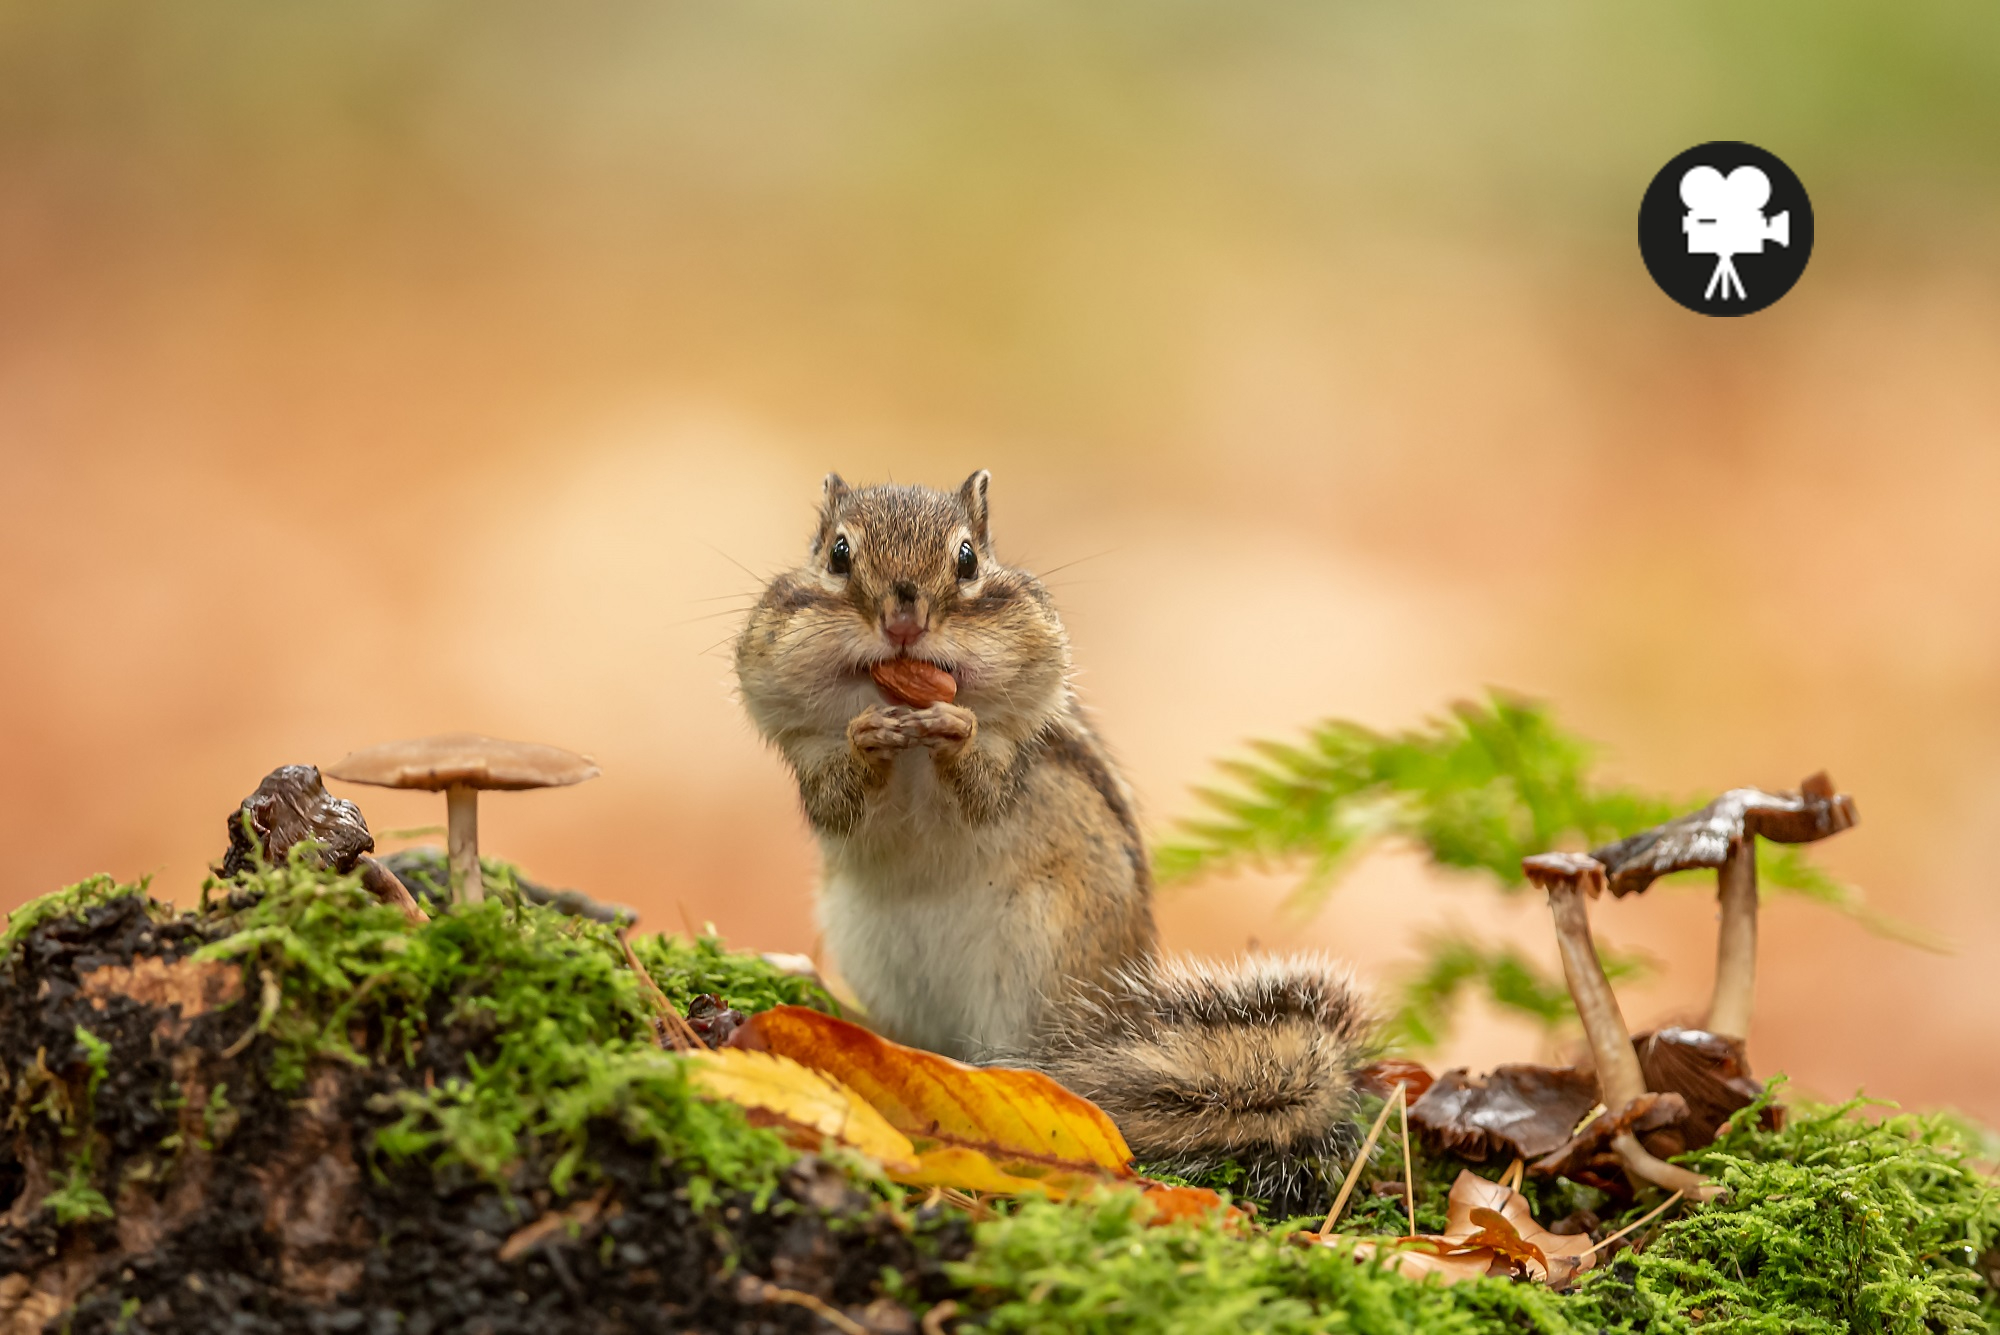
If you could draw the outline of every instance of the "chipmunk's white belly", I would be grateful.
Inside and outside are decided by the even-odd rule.
[[[866,1009],[871,1022],[896,1040],[971,1061],[1028,1046],[1038,1023],[1054,952],[1043,929],[1047,910],[1032,902],[1049,891],[1031,880],[1016,851],[1025,833],[1004,822],[974,830],[961,823],[936,786],[925,756],[922,774],[896,774],[889,803],[852,836],[824,841],[826,876],[820,903],[821,920],[834,965]]]

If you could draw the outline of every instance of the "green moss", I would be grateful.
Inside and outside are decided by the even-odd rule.
[[[98,874],[63,889],[30,901],[8,915],[4,932],[0,932],[0,967],[10,966],[16,946],[30,933],[46,923],[65,916],[81,916],[92,907],[125,897],[145,894],[151,878],[143,878],[135,883],[118,883],[110,875]]]
[[[317,1062],[409,1072],[374,1100],[375,1110],[395,1116],[374,1138],[374,1150],[393,1159],[465,1165],[497,1181],[533,1147],[546,1152],[557,1188],[588,1167],[586,1152],[591,1126],[605,1124],[708,1182],[766,1192],[790,1154],[774,1134],[750,1128],[736,1109],[695,1098],[679,1058],[656,1047],[648,1004],[611,927],[508,897],[452,907],[418,928],[374,900],[353,876],[334,875],[297,856],[283,866],[258,868],[238,881],[254,902],[239,914],[232,933],[201,951],[205,957],[241,960],[267,1000],[257,1022],[273,1045],[266,1076],[278,1090],[300,1089]],[[712,940],[693,948],[642,939],[644,954],[670,963],[685,956],[699,967],[688,979],[663,971],[668,994],[685,996],[727,978],[736,1004],[800,995],[794,984],[752,957],[728,955]]]
[[[1856,1117],[1860,1100],[1842,1106],[1795,1108],[1783,1131],[1734,1130],[1686,1161],[1730,1187],[1728,1199],[1678,1217],[1636,1258],[1628,1281],[1608,1273],[1586,1282],[1577,1298],[1578,1317],[1617,1329],[1632,1311],[1665,1305],[1708,1332],[1973,1331],[2000,1327],[1991,1281],[1992,1251],[2000,1239],[2000,1186],[1974,1159],[1979,1146],[1966,1127],[1944,1116],[1894,1116],[1872,1123]]]
[[[1330,1249],[1300,1247],[1283,1239],[1317,1220],[1276,1223],[1234,1234],[1214,1224],[1151,1229],[1137,1222],[1129,1199],[1076,1207],[1026,1203],[979,1228],[977,1253],[957,1273],[992,1310],[993,1330],[1135,1332],[1447,1331],[1650,1332],[1910,1332],[2000,1329],[1990,1276],[2000,1244],[2000,1189],[1975,1159],[1983,1148],[1977,1132],[1944,1116],[1861,1119],[1853,1105],[1796,1108],[1783,1131],[1755,1130],[1753,1114],[1689,1162],[1731,1187],[1728,1200],[1701,1208],[1686,1207],[1646,1231],[1644,1248],[1589,1273],[1571,1294],[1493,1280],[1447,1287],[1413,1283]],[[1376,1196],[1363,1186],[1339,1226],[1350,1236],[1395,1236],[1407,1231],[1401,1194]],[[1446,1194],[1464,1163],[1417,1154],[1417,1227],[1442,1229]],[[1526,1183],[1537,1217],[1549,1221],[1579,1206],[1604,1207],[1603,1195],[1567,1183]],[[1362,1181],[1401,1181],[1401,1150],[1391,1131]],[[1634,1219],[1658,1200],[1649,1197],[1608,1223]],[[1501,1165],[1473,1169],[1496,1178]]]
[[[839,1008],[829,993],[813,979],[779,973],[757,956],[728,952],[719,937],[710,932],[693,939],[666,935],[638,938],[634,940],[635,951],[672,1002],[684,1010],[698,994],[720,994],[731,1007],[749,1014],[779,1005],[803,1005],[838,1015]]]
[[[1030,1201],[977,1229],[975,1255],[951,1269],[990,1309],[988,1329],[1020,1332],[1187,1333],[1305,1335],[1309,1332],[1569,1332],[1561,1297],[1537,1286],[1490,1280],[1450,1288],[1412,1283],[1371,1264],[1358,1264],[1345,1249],[1301,1246],[1276,1233],[1253,1229],[1238,1237],[1217,1223],[1188,1223],[1150,1229],[1138,1221],[1135,1195],[1124,1193],[1099,1202],[1059,1205]]]
[[[74,1147],[64,1168],[43,1204],[54,1212],[58,1225],[65,1226],[92,1218],[113,1218],[114,1212],[104,1195],[93,1186],[96,1156],[95,1117],[97,1091],[108,1074],[111,1045],[79,1025],[72,1034],[83,1051],[87,1071],[81,1105],[63,1110],[60,1116],[52,1105],[44,1109],[62,1125]]]
[[[65,1226],[92,1219],[111,1219],[115,1213],[105,1196],[91,1184],[92,1167],[87,1157],[81,1156],[69,1164],[42,1202],[43,1207],[52,1211],[59,1226]]]

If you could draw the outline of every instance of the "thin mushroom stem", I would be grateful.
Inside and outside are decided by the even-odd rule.
[[[1720,910],[1716,974],[1707,1027],[1711,1032],[1747,1041],[1754,998],[1758,903],[1758,889],[1755,859],[1755,836],[1747,831],[1731,845],[1728,855],[1718,871],[1718,895]]]
[[[362,856],[358,860],[364,886],[381,901],[399,909],[414,926],[429,922],[429,917],[399,878],[378,860],[368,856]]]
[[[1547,889],[1568,986],[1591,1046],[1606,1118],[1617,1118],[1649,1091],[1625,1022],[1595,949],[1588,918],[1584,886],[1603,887],[1604,868],[1593,859],[1552,853],[1528,859],[1523,866],[1533,880]],[[1611,1137],[1611,1146],[1632,1177],[1706,1202],[1726,1189],[1699,1174],[1664,1162],[1646,1150],[1632,1131],[1624,1128]]]
[[[1595,951],[1582,890],[1575,880],[1552,883],[1547,891],[1568,985],[1587,1036],[1597,1070],[1601,1096],[1606,1108],[1615,1113],[1648,1091],[1623,1015]]]
[[[1612,1139],[1611,1144],[1629,1174],[1663,1189],[1684,1195],[1698,1202],[1706,1202],[1726,1193],[1726,1187],[1702,1175],[1660,1159],[1650,1153],[1630,1130],[1621,1132]]]
[[[469,785],[455,784],[447,788],[449,879],[454,902],[479,903],[485,898],[478,853],[477,790]]]

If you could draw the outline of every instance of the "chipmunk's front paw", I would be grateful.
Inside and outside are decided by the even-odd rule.
[[[848,740],[856,752],[873,764],[886,765],[901,751],[922,743],[924,735],[922,726],[916,721],[920,711],[902,705],[873,705],[851,720],[847,729]]]
[[[956,756],[972,741],[977,731],[976,717],[969,709],[953,704],[938,703],[914,711],[911,721],[919,728],[922,742],[938,757],[947,759]]]

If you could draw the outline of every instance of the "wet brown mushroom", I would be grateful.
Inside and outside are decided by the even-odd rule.
[[[1697,1199],[1710,1199],[1721,1190],[1707,1178],[1654,1157],[1639,1141],[1630,1124],[1649,1094],[1630,1033],[1595,950],[1588,919],[1586,898],[1600,895],[1606,883],[1605,867],[1589,855],[1557,852],[1527,857],[1521,865],[1529,879],[1548,894],[1568,985],[1592,1052],[1605,1111],[1599,1122],[1610,1119],[1610,1146],[1631,1176]]]
[[[1797,793],[1771,793],[1753,788],[1731,790],[1690,814],[1595,850],[1592,856],[1605,867],[1611,892],[1619,896],[1642,892],[1661,874],[1697,868],[1717,869],[1720,912],[1716,973],[1707,1029],[1725,1037],[1747,1042],[1754,996],[1758,893],[1755,860],[1755,836],[1789,844],[1816,841],[1853,826],[1858,818],[1852,798],[1835,792],[1831,778],[1823,771],[1803,780]]]
[[[262,858],[280,862],[298,844],[310,842],[317,848],[320,863],[342,873],[359,870],[365,886],[381,900],[399,909],[415,924],[429,919],[396,874],[369,855],[375,842],[357,805],[326,792],[319,769],[309,765],[286,765],[270,772],[229,817],[230,846],[218,871],[225,879],[239,876]]]
[[[445,792],[448,806],[448,855],[453,899],[474,904],[485,898],[477,848],[477,794],[483,790],[518,790],[575,784],[597,776],[600,771],[591,758],[552,746],[501,740],[475,734],[457,733],[393,742],[354,752],[325,772],[338,780],[395,788]]]
[[[1411,1125],[1429,1146],[1477,1164],[1496,1157],[1503,1163],[1516,1158],[1536,1160],[1564,1146],[1584,1116],[1600,1101],[1598,1081],[1590,1071],[1513,1063],[1476,1076],[1463,1067],[1445,1072],[1417,1097],[1408,1110]]]

